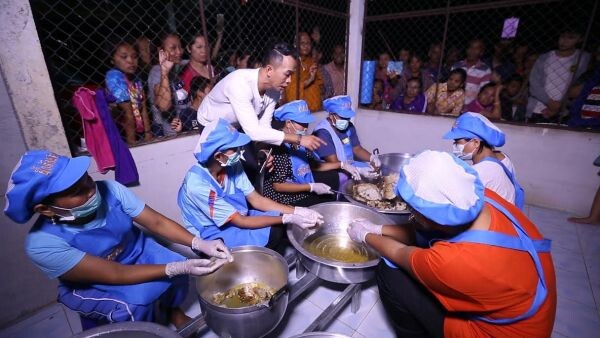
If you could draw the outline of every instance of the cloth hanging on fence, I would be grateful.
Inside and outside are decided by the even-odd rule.
[[[78,111],[82,120],[85,141],[88,150],[94,159],[100,172],[104,174],[109,170],[115,168],[115,161],[109,140],[102,120],[98,112],[95,101],[95,92],[85,87],[79,87],[73,95],[73,104]]]
[[[115,169],[115,180],[126,186],[139,185],[139,175],[133,158],[127,145],[123,140],[110,112],[108,105],[108,100],[104,88],[98,88],[96,91],[96,107],[103,122],[116,164]]]

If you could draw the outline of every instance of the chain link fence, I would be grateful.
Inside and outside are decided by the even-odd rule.
[[[339,44],[345,59],[348,19],[348,2],[333,0],[306,1],[286,0],[273,1],[261,0],[218,1],[214,0],[142,0],[122,1],[32,0],[31,5],[44,55],[70,147],[73,153],[85,152],[84,125],[73,98],[79,88],[84,87],[93,90],[101,89],[108,94],[109,109],[121,136],[130,145],[137,145],[146,141],[167,139],[195,128],[195,121],[191,121],[194,100],[205,90],[236,68],[253,68],[259,65],[264,50],[276,42],[296,43],[300,32],[307,32],[312,44],[311,56],[319,59],[319,73],[326,73],[323,69],[332,59],[332,54]],[[159,63],[159,48],[175,50],[181,56],[168,59],[176,64],[171,75],[181,78],[185,77],[186,62],[191,59],[194,48],[204,43],[202,36],[206,36],[212,49],[203,54],[205,68],[190,74],[209,77],[211,81],[201,81],[192,77],[184,78],[185,96],[173,86],[170,99],[178,113],[166,115],[158,108],[162,98],[154,94],[152,68]],[[326,75],[319,93],[322,99],[333,94]],[[186,108],[190,121],[183,121],[181,107]],[[345,72],[342,67],[343,92],[345,92]]]
[[[366,3],[366,10],[363,59],[376,62],[363,62],[363,76],[361,84],[361,105],[374,109],[449,115],[457,115],[464,111],[479,112],[492,119],[526,123],[550,123],[589,127],[600,118],[597,98],[593,99],[593,88],[599,87],[600,35],[600,19],[597,0],[571,1],[541,0],[499,0],[397,1],[381,1],[371,0]],[[369,67],[375,68],[372,76]]]

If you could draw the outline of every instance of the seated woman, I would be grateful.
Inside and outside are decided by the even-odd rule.
[[[427,105],[427,101],[425,95],[421,91],[421,79],[417,77],[413,77],[408,80],[406,84],[406,90],[404,94],[399,96],[394,102],[391,106],[390,110],[413,112],[424,112]]]
[[[153,129],[156,136],[171,136],[176,135],[176,131],[171,124],[175,118],[178,118],[181,112],[189,106],[190,100],[187,90],[184,89],[184,83],[179,76],[182,67],[181,64],[183,52],[179,36],[175,33],[168,33],[162,37],[159,52],[159,65],[155,65],[151,70],[148,78],[149,96],[149,103],[153,118]]]
[[[342,169],[345,173],[339,171],[340,187],[347,181],[349,175],[355,180],[360,180],[361,177],[373,178],[377,176],[374,171],[374,167],[379,167],[381,164],[377,156],[371,154],[361,146],[356,130],[350,119],[357,114],[351,108],[351,98],[345,94],[327,99],[323,101],[323,107],[329,114],[327,118],[323,120],[316,126],[313,134],[326,142],[314,151],[322,161],[333,164],[336,167],[327,169]]]
[[[478,113],[490,119],[495,119],[500,120],[502,116],[500,97],[500,91],[502,90],[502,86],[491,82],[483,86],[480,90],[476,99],[463,107],[463,112],[469,112]]]
[[[135,144],[138,138],[143,136],[145,141],[150,141],[153,137],[151,130],[151,122],[149,118],[146,103],[146,97],[143,84],[135,75],[138,68],[138,56],[133,46],[126,42],[122,42],[116,45],[112,53],[111,53],[113,68],[107,72],[105,81],[108,91],[116,98],[116,102],[120,110],[119,121],[122,129],[125,134],[126,142],[130,145]]]
[[[267,174],[263,189],[263,194],[270,199],[283,204],[299,206],[310,206],[315,204],[335,200],[331,189],[338,190],[338,174],[332,169],[338,169],[337,164],[317,161],[313,152],[297,144],[284,143],[273,148],[273,171]],[[278,129],[282,130],[287,133],[293,133],[305,136],[308,124],[315,121],[305,101],[297,100],[287,103],[274,111],[274,124],[280,125]],[[326,183],[315,183],[317,181]]]
[[[450,131],[444,135],[444,139],[454,140],[453,147],[453,154],[464,160],[473,160],[473,165],[485,187],[492,190],[511,203],[522,209],[525,201],[525,192],[516,179],[515,169],[510,159],[503,152],[495,150],[495,147],[502,147],[505,143],[505,134],[481,114],[466,112],[459,117]]]
[[[222,238],[227,246],[232,247],[247,245],[265,246],[276,249],[283,236],[285,228],[280,224],[295,224],[304,228],[312,227],[322,222],[322,215],[307,208],[287,206],[273,201],[257,193],[244,172],[240,162],[243,158],[242,147],[251,141],[246,134],[240,133],[224,119],[218,119],[208,124],[202,132],[194,154],[198,161],[187,173],[178,194],[178,204],[181,209],[184,223],[189,231],[207,239]],[[254,208],[249,208],[248,203]]]
[[[25,223],[37,212],[39,217],[27,236],[25,246],[27,256],[50,278],[59,278],[58,301],[87,318],[103,323],[125,321],[152,321],[154,316],[154,302],[159,300],[162,306],[169,308],[171,323],[180,327],[189,319],[178,307],[186,296],[189,278],[180,275],[204,275],[216,270],[232,256],[221,241],[206,241],[194,236],[179,225],[146,205],[125,187],[114,181],[94,181],[87,173],[91,158],[84,156],[70,159],[44,150],[34,150],[24,154],[12,174],[6,194],[7,204],[4,213],[16,223]],[[208,259],[188,259],[163,247],[133,224],[134,221],[152,233],[217,258],[214,262]]]
[[[173,119],[171,125],[174,130],[178,132],[182,132],[194,130],[199,130],[199,124],[197,120],[197,111],[205,96],[209,93],[212,88],[211,81],[208,79],[200,76],[196,76],[191,80],[190,88],[191,104],[181,112],[178,118]]]
[[[467,75],[465,70],[461,68],[457,68],[450,72],[446,83],[436,84],[432,85],[426,92],[427,108],[427,113],[439,115],[449,115],[456,116],[460,115],[464,102],[464,88]]]
[[[407,204],[414,218],[413,226],[382,225],[363,220],[356,220],[349,225],[348,232],[352,240],[368,244],[386,258],[377,268],[376,277],[381,301],[398,337],[550,337],[553,328],[557,303],[556,280],[549,240],[543,238],[536,226],[519,210],[492,191],[484,188],[475,171],[465,163],[445,152],[426,151],[413,158],[401,170],[396,192]],[[444,238],[424,247],[413,246],[414,228],[444,233]]]

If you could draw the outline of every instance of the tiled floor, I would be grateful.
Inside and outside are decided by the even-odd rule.
[[[553,256],[556,270],[558,289],[558,308],[553,337],[570,337],[574,338],[597,337],[600,330],[600,226],[575,224],[565,221],[569,214],[554,210],[528,206],[525,211],[546,237],[553,240]],[[376,286],[372,283],[363,286],[361,297],[361,306],[357,314],[352,314],[348,305],[325,331],[341,333],[353,337],[375,337],[379,338],[394,337],[381,304]],[[285,317],[278,327],[271,333],[270,337],[288,337],[302,332],[343,290],[344,286],[331,283],[324,283],[317,287],[308,291],[289,306]],[[72,332],[72,325],[66,318],[59,321],[38,318],[35,325],[25,325],[21,323],[0,332],[0,337],[47,337],[46,332]],[[192,295],[186,300],[185,309],[189,316],[197,316],[200,312],[199,305]],[[217,337],[211,332],[205,329],[198,337]],[[292,285],[295,281],[295,272],[290,274]]]

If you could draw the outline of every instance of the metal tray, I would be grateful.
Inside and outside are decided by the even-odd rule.
[[[401,215],[407,215],[411,213],[407,210],[409,209],[399,211],[378,209],[371,207],[364,203],[353,198],[353,192],[354,180],[348,180],[343,186],[341,191],[347,194],[343,196],[351,203],[360,206],[369,208],[376,211],[384,214]]]

